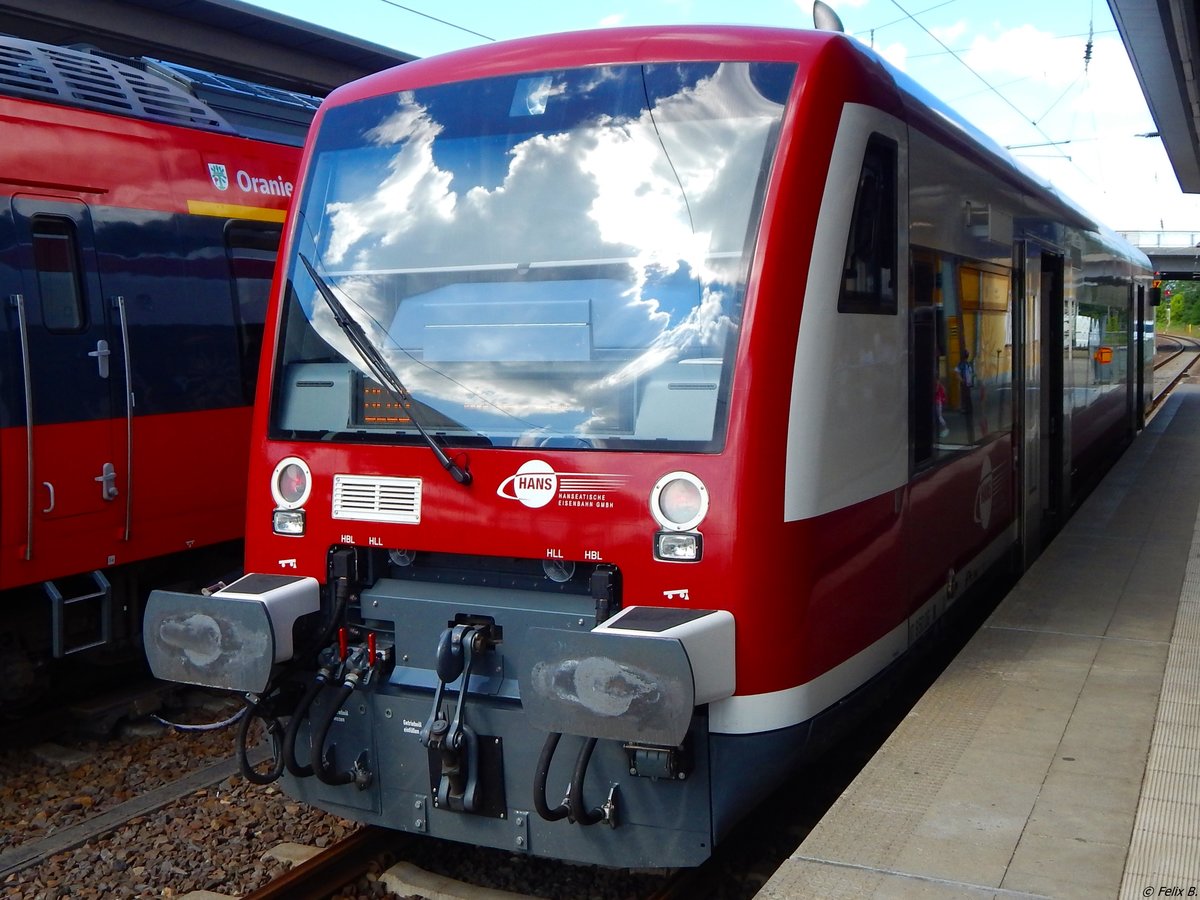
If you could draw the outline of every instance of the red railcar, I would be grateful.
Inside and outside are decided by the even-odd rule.
[[[161,676],[259,693],[258,712],[288,720],[277,765],[292,793],[340,814],[390,827],[531,853],[624,866],[695,865],[994,564],[1033,559],[1086,487],[1136,433],[1146,260],[861,45],[839,34],[736,28],[647,28],[551,36],[488,46],[410,64],[339,89],[318,113],[267,329],[249,485],[246,579],[207,599],[162,591],[148,608],[147,649]],[[1068,337],[1079,314],[1103,321],[1107,357],[1079,354]]]
[[[0,36],[0,296],[0,502],[0,667],[5,673],[0,696],[15,703],[45,686],[45,661],[68,656],[99,658],[141,649],[140,627],[145,595],[152,586],[209,583],[240,566],[250,414],[266,304],[278,241],[315,99],[162,64],[114,59]]]

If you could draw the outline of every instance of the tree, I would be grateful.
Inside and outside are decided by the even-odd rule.
[[[1164,284],[1164,303],[1157,309],[1156,322],[1165,328],[1168,320],[1165,308],[1169,306],[1169,322],[1171,326],[1200,325],[1200,283],[1189,281],[1174,281]]]

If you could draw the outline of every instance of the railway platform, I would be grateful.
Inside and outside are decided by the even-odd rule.
[[[1200,897],[1200,496],[1200,385],[1182,384],[1160,405],[1148,426],[813,830],[761,890],[758,898],[1097,898]]]

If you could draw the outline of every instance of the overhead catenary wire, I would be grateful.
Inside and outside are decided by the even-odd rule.
[[[1053,139],[1039,126],[1037,122],[1028,116],[1007,97],[994,87],[991,83],[960,56],[952,51],[943,41],[912,14],[907,11],[897,0],[891,0],[892,4],[898,9],[942,48],[951,53],[956,60],[982,83],[998,98],[1024,120],[1028,123],[1047,141],[1048,145],[1053,145]]]
[[[945,0],[943,2],[927,7],[912,14],[905,12],[905,15],[900,18],[869,29],[873,39],[874,33],[895,25],[904,23],[911,20],[916,21],[912,16],[921,15],[953,4],[959,2],[959,0]]]
[[[1076,32],[1065,34],[1053,35],[1054,41],[1073,40],[1087,35],[1091,38],[1119,34],[1118,29],[1112,28],[1098,31]],[[944,49],[931,51],[924,53],[914,53],[908,54],[907,58],[911,60],[926,59],[951,54],[956,55],[970,51],[968,47]],[[920,12],[914,15],[921,15]]]
[[[1046,117],[1076,86],[1079,82],[1085,78],[1086,72],[1076,77],[1071,83],[1043,112],[1034,122],[1035,125],[1043,121]]]
[[[1024,158],[1038,158],[1048,163],[1055,160],[1068,163],[1071,169],[1095,189],[1107,194],[1111,188],[1106,171],[1112,167],[1106,151],[1086,150],[1084,159],[1066,152],[1073,145],[1106,143],[1112,138],[1101,135],[1098,108],[1090,104],[1078,104],[1075,99],[1090,95],[1093,89],[1091,63],[1099,60],[1107,73],[1112,64],[1111,41],[1097,41],[1101,36],[1113,34],[1113,29],[1095,29],[1094,0],[1088,0],[1088,26],[1069,35],[1051,35],[1054,40],[1074,39],[1080,43],[1078,60],[1081,64],[1072,83],[1035,118],[1020,115],[1044,140],[1035,143],[1011,144],[1005,148]],[[920,56],[936,56],[949,53],[973,73],[984,88],[984,92],[991,93],[1020,114],[1015,104],[978,72],[958,57],[958,53],[951,49],[893,0],[893,4],[937,43],[941,50]],[[1056,124],[1052,129],[1057,135],[1065,131],[1066,139],[1050,140],[1045,126],[1053,112]],[[1091,127],[1088,136],[1079,136],[1086,123],[1078,120],[1085,116]],[[1061,121],[1063,107],[1068,107],[1071,112],[1066,121]],[[1024,80],[1027,76],[1005,83],[1002,87]],[[1028,152],[1035,148],[1046,148],[1045,152]],[[1061,57],[1075,56],[1075,53],[1063,53]],[[916,59],[918,55],[909,55],[907,59]]]
[[[1045,139],[1043,145],[1051,148],[1070,141],[1054,141],[1041,126],[1046,117],[1060,105],[1076,88],[1081,80],[1088,81],[1097,36],[1114,33],[1116,29],[1107,29],[1096,32],[1094,26],[1094,15],[1090,14],[1083,56],[1083,72],[1039,116],[1031,117],[1022,110],[996,86],[968,63],[961,55],[967,50],[954,50],[916,17],[956,4],[960,0],[943,0],[911,13],[897,0],[890,0],[903,16],[866,29],[870,36],[870,46],[874,45],[876,32],[910,21],[927,34],[942,49],[928,53],[911,55],[913,59],[949,54],[973,75],[983,86],[985,91],[993,94]],[[488,41],[496,41],[494,37],[393,0],[380,0],[387,5]],[[1056,40],[1072,39],[1084,36],[1084,31],[1072,34],[1055,36]],[[1055,156],[1063,161],[1074,162],[1071,156],[1057,149]],[[1090,181],[1095,180],[1082,170],[1078,170]],[[1088,0],[1092,4],[1094,12],[1094,0]]]
[[[413,8],[391,0],[380,0],[384,3],[391,6],[449,27],[484,39],[493,42],[497,39],[474,30]]]
[[[973,75],[984,87],[987,92],[993,94],[1004,104],[1012,110],[1044,139],[1041,145],[1050,148],[1050,153],[1037,155],[1047,159],[1056,159],[1069,163],[1084,179],[1093,184],[1097,184],[1096,178],[1079,166],[1074,158],[1060,147],[1080,140],[1053,140],[1041,125],[1047,115],[1066,97],[1085,89],[1090,82],[1090,63],[1093,58],[1095,44],[1094,16],[1089,15],[1089,23],[1083,56],[1083,71],[1079,78],[1037,118],[1029,117],[1010,99],[921,22],[897,0],[891,0],[892,4],[905,15],[905,20],[912,22]],[[1084,82],[1085,88],[1079,88],[1080,79]],[[1085,33],[1081,32],[1073,37],[1083,37]],[[1033,154],[1021,154],[1028,157]],[[1072,124],[1071,133],[1075,132]]]

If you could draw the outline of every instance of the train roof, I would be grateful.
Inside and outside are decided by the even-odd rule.
[[[59,47],[0,34],[0,95],[39,101],[190,128],[301,146],[320,102],[318,98],[155,59],[116,60],[98,52]]]
[[[331,105],[416,86],[480,78],[537,68],[572,68],[580,66],[680,60],[733,59],[752,61],[794,61],[815,66],[826,51],[840,46],[892,85],[897,108],[890,110],[902,115],[910,125],[951,146],[1025,194],[1034,207],[1068,225],[1093,233],[1102,243],[1141,265],[1147,262],[1141,253],[1101,226],[1094,217],[1018,161],[997,142],[903,72],[899,71],[858,41],[838,32],[745,26],[698,26],[646,26],[561,33],[487,44],[416,61],[369,76],[334,90],[329,99]]]

